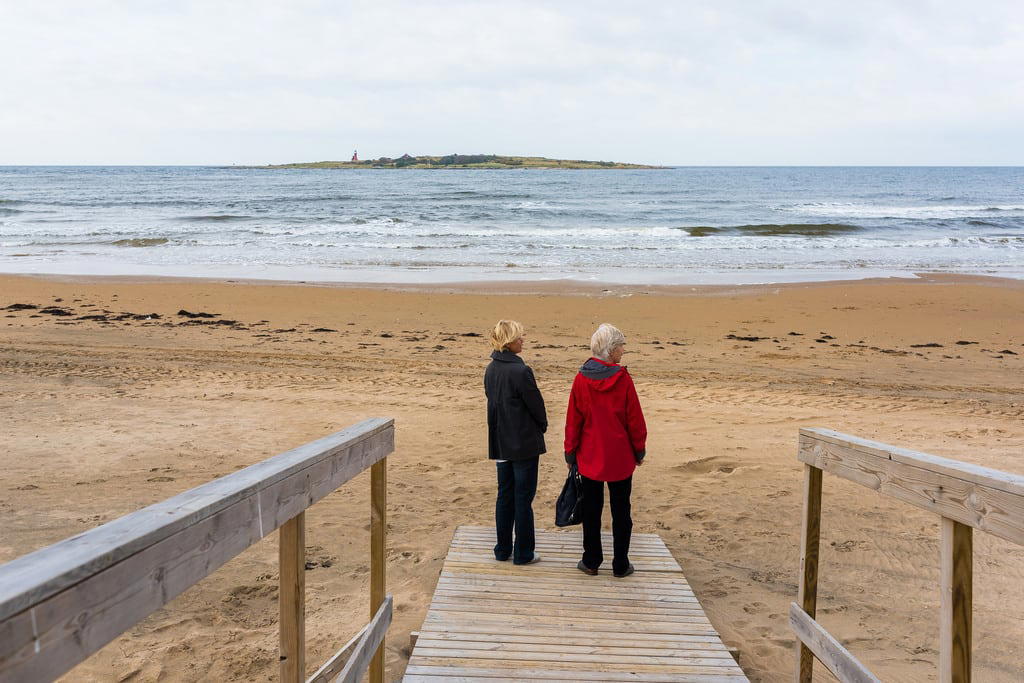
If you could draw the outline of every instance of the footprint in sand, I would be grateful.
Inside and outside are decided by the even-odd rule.
[[[738,465],[729,459],[718,456],[712,456],[675,465],[672,469],[679,472],[683,472],[693,474],[709,474],[716,471],[727,474],[731,473],[737,469]]]

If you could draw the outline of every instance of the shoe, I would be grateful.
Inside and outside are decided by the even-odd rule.
[[[617,573],[613,572],[613,576],[617,578],[623,578],[628,576],[634,573],[635,569],[633,565],[629,564],[627,568],[621,573]]]
[[[497,557],[496,555],[495,559],[500,562],[507,562],[510,558],[510,556],[502,557]]]
[[[531,559],[526,562],[520,563],[513,563],[519,566],[534,564],[541,560],[541,556],[535,553],[534,554]]]
[[[598,570],[589,568],[580,560],[577,565],[577,569],[586,574],[591,576],[595,576],[598,574]]]

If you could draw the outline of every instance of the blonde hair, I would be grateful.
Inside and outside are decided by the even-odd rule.
[[[608,361],[611,353],[616,346],[625,344],[625,338],[623,334],[619,329],[612,325],[607,323],[602,323],[592,335],[590,346],[593,356],[602,360]]]
[[[511,320],[500,320],[494,327],[489,334],[489,339],[493,347],[497,351],[503,351],[512,342],[523,335],[525,331],[523,325],[517,321]]]

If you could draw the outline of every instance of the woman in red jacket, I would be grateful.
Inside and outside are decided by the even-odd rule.
[[[618,364],[626,350],[624,334],[611,324],[601,324],[591,338],[592,357],[582,366],[573,383],[566,416],[564,449],[567,465],[576,463],[583,483],[583,556],[577,566],[579,570],[589,575],[596,575],[602,562],[601,523],[605,481],[608,485],[612,520],[613,542],[613,575],[620,578],[633,574],[634,568],[628,558],[632,525],[630,500],[632,477],[635,467],[643,463],[647,430],[635,386],[626,368]]]

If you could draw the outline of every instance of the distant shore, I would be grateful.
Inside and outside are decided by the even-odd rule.
[[[244,167],[262,169],[480,169],[484,170],[507,169],[661,169],[670,167],[606,161],[572,160],[538,157],[483,155],[412,156],[407,154],[397,158],[381,157],[377,159],[349,161],[321,161]]]

